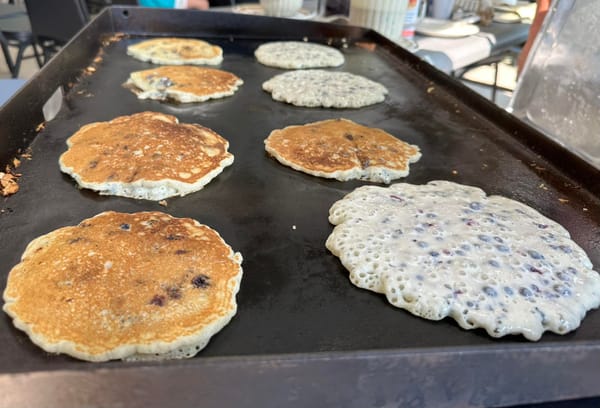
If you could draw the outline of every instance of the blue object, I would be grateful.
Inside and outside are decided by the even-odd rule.
[[[175,0],[139,0],[138,2],[140,6],[148,7],[165,8],[174,8],[175,4]]]
[[[21,79],[0,79],[0,106],[4,105],[4,104],[27,80]]]

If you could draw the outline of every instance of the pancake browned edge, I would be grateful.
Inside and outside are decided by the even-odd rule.
[[[143,41],[127,46],[127,54],[141,61],[148,61],[157,64],[181,65],[185,64],[198,65],[217,65],[221,63],[223,59],[223,51],[220,47],[201,40],[185,38],[168,37],[170,38],[157,38]]]
[[[311,175],[340,180],[360,179],[378,182],[388,183],[397,178],[408,176],[410,163],[418,161],[421,156],[418,146],[408,144],[380,129],[367,127],[345,119],[332,119],[299,126],[291,126],[273,131],[265,141],[265,150],[283,164]]]
[[[59,160],[61,170],[74,178],[81,187],[92,189],[104,195],[115,195],[152,200],[159,200],[178,195],[182,196],[201,189],[228,166],[233,163],[234,157],[227,151],[229,142],[212,130],[196,124],[179,124],[176,117],[156,112],[144,112],[126,116],[122,116],[107,122],[98,122],[84,126],[67,140],[68,150],[62,154]]]
[[[182,103],[201,102],[211,99],[215,99],[233,95],[239,86],[243,84],[242,79],[229,72],[212,68],[185,65],[181,66],[169,65],[151,69],[132,72],[125,86],[135,93],[139,99],[170,100]]]
[[[5,302],[3,310],[11,316],[16,327],[26,332],[34,343],[50,353],[64,353],[87,361],[105,361],[113,359],[141,360],[191,357],[206,345],[212,336],[224,327],[237,312],[236,298],[242,275],[242,256],[232,250],[216,231],[189,218],[175,218],[160,212],[123,213],[105,212],[83,221],[79,225],[60,228],[33,240],[27,247],[20,262],[10,271],[3,297]]]

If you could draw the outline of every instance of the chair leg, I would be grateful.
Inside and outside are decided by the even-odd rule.
[[[2,33],[0,33],[0,45],[5,58],[6,63],[9,69],[12,78],[16,78],[15,69],[15,67],[11,57],[10,52],[8,45],[8,42]]]
[[[19,44],[17,56],[15,60],[13,76],[13,78],[17,78],[19,73],[21,64],[23,59],[23,56],[25,49],[28,45],[26,44]]]
[[[499,66],[499,62],[497,62],[493,64],[494,68],[494,81],[492,87],[492,94],[491,98],[492,102],[496,103],[496,97],[498,86],[498,80]]]
[[[34,55],[39,68],[40,68],[44,65],[44,61],[37,47],[37,44],[34,40],[31,45],[33,49]]]

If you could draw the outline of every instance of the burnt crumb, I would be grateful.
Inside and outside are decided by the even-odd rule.
[[[112,43],[120,41],[124,38],[128,38],[129,36],[128,34],[121,32],[119,32],[107,37],[106,37],[102,39],[102,44],[104,48]],[[103,55],[104,51],[101,49],[98,55]]]
[[[89,162],[88,167],[92,169],[96,168],[98,164],[98,161],[94,160]]]
[[[353,135],[348,133],[347,133],[343,136],[347,139],[351,141],[355,140],[354,139]]]
[[[129,231],[130,229],[130,224],[126,223],[124,223],[120,225],[120,229],[125,231]]]
[[[162,307],[163,306],[166,304],[166,300],[165,296],[161,295],[155,295],[150,301],[149,303],[153,305]]]
[[[168,287],[166,290],[167,296],[171,299],[180,299],[182,295],[181,292],[181,290],[177,287],[171,286],[173,287]]]
[[[189,251],[181,249],[177,250],[175,252],[176,255],[181,255],[189,253]]]
[[[9,172],[8,165],[7,168],[7,173],[0,172],[0,194],[5,197],[14,194],[19,190],[19,186],[17,182],[17,178],[21,175],[19,174],[14,174]]]
[[[191,282],[196,288],[202,288],[202,289],[206,288],[211,285],[210,284],[210,279],[211,278],[206,275],[201,274],[194,277]]]
[[[180,240],[184,239],[184,237],[180,235],[174,234],[170,234],[165,238],[170,241],[176,240]]]
[[[355,44],[356,46],[372,52],[376,50],[377,44],[372,42],[356,42]]]
[[[82,237],[78,237],[76,238],[71,239],[67,242],[70,244],[74,244],[78,242],[82,241],[85,239]]]
[[[82,223],[78,224],[79,227],[83,227],[83,228],[87,227],[91,227],[92,225],[92,223],[88,222],[80,222]]]

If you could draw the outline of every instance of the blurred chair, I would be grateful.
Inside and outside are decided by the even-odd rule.
[[[21,64],[23,59],[35,56],[39,66],[41,66],[42,61],[37,49],[34,45],[34,41],[28,17],[24,6],[8,4],[0,4],[0,46],[5,57],[6,63],[13,78],[18,77]],[[33,49],[34,55],[25,56],[25,51],[30,45]],[[16,57],[13,59],[10,49],[13,47],[17,49]]]
[[[47,62],[53,54],[57,52],[60,47],[67,43],[89,20],[89,15],[87,7],[84,0],[25,0],[25,2],[34,38],[41,47],[43,51],[43,63]]]

